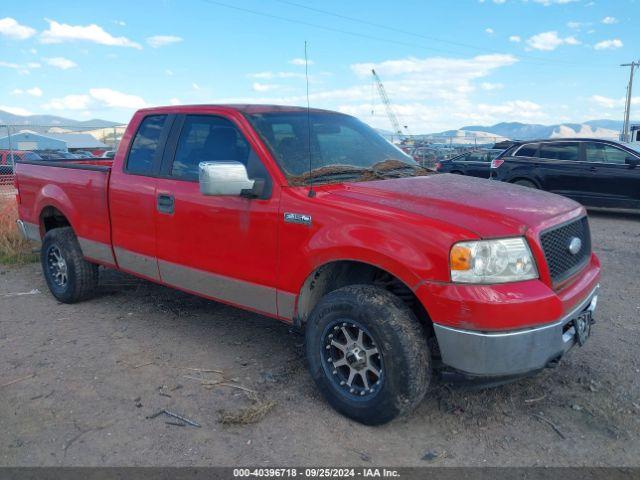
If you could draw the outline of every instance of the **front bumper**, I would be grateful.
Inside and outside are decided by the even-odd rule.
[[[442,358],[444,364],[468,375],[492,377],[519,375],[542,369],[550,363],[558,359],[576,344],[575,330],[571,322],[582,313],[588,310],[594,312],[597,304],[599,284],[573,309],[557,321],[543,326],[519,330],[495,332],[483,332],[459,329],[435,323],[434,328]]]

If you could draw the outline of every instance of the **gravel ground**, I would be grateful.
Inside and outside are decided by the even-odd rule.
[[[587,346],[572,351],[558,368],[506,386],[482,390],[436,383],[414,415],[381,427],[365,427],[336,414],[324,402],[305,371],[301,336],[274,320],[201,299],[110,271],[102,272],[101,294],[95,299],[73,306],[58,304],[48,292],[37,265],[0,268],[0,465],[145,465],[172,466],[258,464],[267,466],[308,465],[478,466],[487,465],[640,465],[640,295],[639,276],[640,216],[591,213],[594,248],[604,264],[597,325]],[[145,418],[164,407],[200,423],[201,428],[175,425],[170,417]]]

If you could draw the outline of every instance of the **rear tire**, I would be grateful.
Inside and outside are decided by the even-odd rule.
[[[83,257],[81,248],[71,227],[54,228],[47,232],[43,240],[41,252],[41,262],[45,279],[50,290],[55,298],[64,303],[74,303],[89,298],[94,294],[98,284],[98,266],[86,261]]]
[[[520,179],[513,182],[512,181],[513,184],[534,189],[538,189],[538,187],[532,182],[528,180],[524,179]]]
[[[412,312],[398,297],[383,289],[368,285],[354,285],[341,288],[324,296],[312,312],[306,326],[306,353],[311,375],[328,402],[338,411],[348,417],[367,425],[379,425],[411,412],[422,400],[430,384],[431,372],[430,355],[425,333]]]

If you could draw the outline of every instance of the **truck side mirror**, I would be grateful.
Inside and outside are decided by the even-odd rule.
[[[635,157],[628,157],[625,159],[625,163],[631,167],[629,168],[634,168],[638,166],[640,163],[640,159],[639,159]]]
[[[243,190],[249,190],[253,189],[254,181],[249,179],[246,168],[242,163],[233,161],[228,161],[224,162],[201,162],[199,165],[199,182],[200,190],[203,195],[218,196],[216,195],[238,196],[242,194]]]

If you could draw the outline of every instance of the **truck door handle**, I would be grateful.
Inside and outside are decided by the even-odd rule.
[[[174,214],[174,207],[175,201],[173,195],[165,194],[159,194],[157,197],[157,209],[159,213]]]

